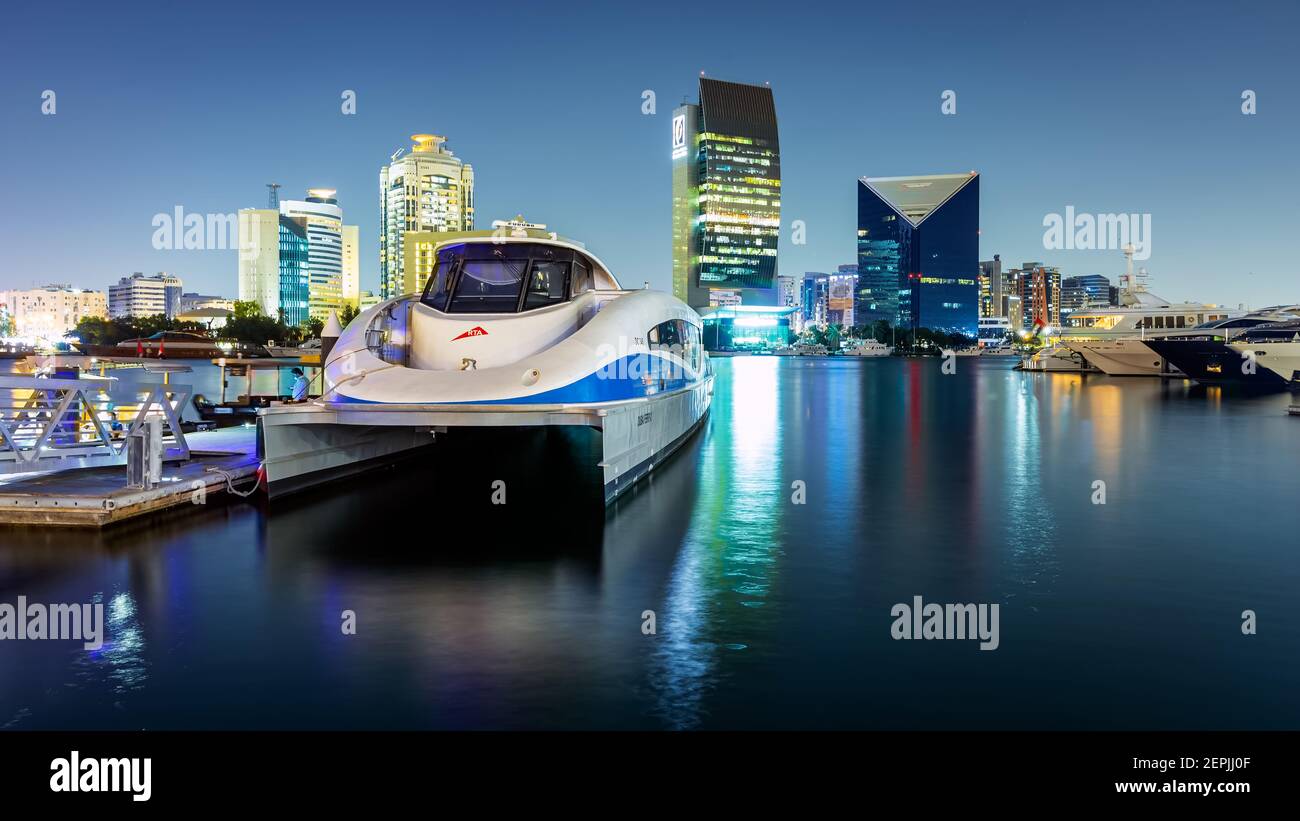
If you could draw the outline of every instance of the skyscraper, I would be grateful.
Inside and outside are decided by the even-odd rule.
[[[1013,270],[1021,314],[1020,328],[1031,331],[1038,327],[1059,327],[1061,323],[1061,277],[1059,269],[1039,262],[1024,262],[1020,269]]]
[[[964,174],[858,179],[858,286],[855,298],[855,317],[858,325],[869,325],[882,319],[905,328],[964,333],[974,339],[978,331],[979,297],[979,176],[974,172]]]
[[[391,163],[380,168],[380,286],[383,299],[403,295],[408,278],[404,276],[404,231],[441,232],[469,231],[474,229],[474,175],[472,166],[459,159],[444,147],[445,137],[427,134],[412,135],[414,146],[404,157],[394,153]]]
[[[241,209],[238,214],[239,246],[239,300],[258,302],[263,314],[273,318],[283,317],[287,325],[299,325],[311,318],[326,320],[331,312],[342,310],[349,287],[360,294],[355,265],[351,266],[353,281],[347,282],[349,236],[351,240],[351,256],[355,260],[357,227],[342,225],[342,212],[333,189],[309,188],[305,200],[279,200],[275,209]]]
[[[360,298],[359,225],[342,225],[342,303],[358,309]]]
[[[699,104],[684,104],[675,109],[672,122],[673,270],[673,294],[695,308],[729,304],[777,305],[777,247],[780,228],[780,153],[774,101],[771,88],[703,78],[699,80]]]
[[[280,200],[279,207],[281,218],[300,225],[307,238],[308,313],[310,318],[326,320],[331,311],[341,310],[343,304],[342,241],[342,211],[332,189],[314,188],[308,190],[306,200]]]
[[[303,222],[285,218],[278,209],[241,209],[238,213],[239,253],[239,277],[238,300],[257,303],[263,315],[273,318],[283,318],[286,324],[293,326],[301,324],[309,318],[309,238]]]
[[[980,317],[1006,317],[1006,306],[1004,282],[1000,255],[996,254],[992,260],[980,262],[981,275],[980,284]]]

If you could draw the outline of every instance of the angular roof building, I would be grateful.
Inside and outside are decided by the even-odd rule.
[[[979,259],[979,175],[972,171],[968,174],[865,178],[858,179],[858,282],[854,302],[855,325],[869,325],[882,319],[904,329],[926,328],[947,333],[963,333],[974,339],[978,333],[980,264]]]

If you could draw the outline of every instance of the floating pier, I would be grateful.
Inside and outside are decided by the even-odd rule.
[[[233,490],[246,492],[259,482],[259,460],[256,454],[256,428],[236,427],[188,434],[189,459],[163,463],[160,482],[150,489],[128,487],[128,473],[126,465],[88,467],[0,476],[0,525],[38,525],[99,527],[170,508],[208,503],[215,497]]]

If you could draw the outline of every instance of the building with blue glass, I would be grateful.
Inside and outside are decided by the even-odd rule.
[[[858,278],[854,301],[855,324],[868,326],[883,319],[898,327],[914,330],[922,328],[977,337],[980,294],[979,229],[979,175],[972,172],[965,174],[901,177],[861,178],[858,182]]]

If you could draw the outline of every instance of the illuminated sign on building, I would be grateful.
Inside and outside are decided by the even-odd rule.
[[[686,118],[684,114],[674,116],[673,123],[673,149],[672,158],[675,159],[686,156]]]

